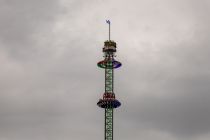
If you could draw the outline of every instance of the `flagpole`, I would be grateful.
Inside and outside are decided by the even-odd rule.
[[[110,35],[111,37],[110,28],[111,28],[110,25],[111,24],[110,20],[106,20],[106,23],[109,24],[109,42],[110,40]]]

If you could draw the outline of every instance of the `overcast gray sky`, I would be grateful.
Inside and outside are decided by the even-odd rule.
[[[210,42],[210,4],[209,0],[99,0],[0,0],[0,130],[0,140],[100,140],[104,139],[104,111],[96,106],[98,99],[102,97],[104,90],[104,71],[96,66],[97,62],[103,59],[101,50],[104,42],[108,37],[108,27],[104,20],[110,19],[112,23],[111,39],[115,40],[118,45],[117,60],[122,62],[123,66],[115,71],[115,94],[122,104],[121,108],[115,110],[114,121],[114,140],[209,140],[210,136]]]

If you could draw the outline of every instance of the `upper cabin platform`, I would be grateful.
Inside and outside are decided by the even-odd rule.
[[[108,40],[104,42],[103,52],[116,52],[116,42],[115,42],[111,40]]]

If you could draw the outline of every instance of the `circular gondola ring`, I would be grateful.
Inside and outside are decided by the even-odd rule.
[[[106,69],[105,68],[110,69],[114,68],[113,69],[121,67],[122,64],[118,61],[113,60],[112,63],[113,64],[109,64],[110,61],[106,61],[105,60],[98,62],[97,66],[98,65],[101,69],[102,68]]]

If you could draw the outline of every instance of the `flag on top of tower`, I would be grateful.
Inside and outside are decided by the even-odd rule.
[[[110,20],[106,20],[106,23],[110,24]]]

